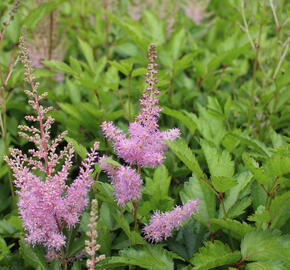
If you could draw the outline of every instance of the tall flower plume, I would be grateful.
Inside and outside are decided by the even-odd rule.
[[[190,200],[183,206],[178,206],[171,211],[165,213],[155,212],[153,216],[151,217],[150,224],[145,226],[144,229],[145,238],[154,242],[159,242],[165,240],[172,235],[173,230],[179,228],[182,224],[182,223],[188,219],[197,211],[198,207],[198,200]]]
[[[18,190],[19,200],[18,205],[20,214],[27,233],[26,238],[27,242],[34,244],[42,244],[51,250],[57,250],[65,245],[65,237],[62,233],[63,227],[71,227],[78,223],[80,215],[88,203],[87,194],[90,188],[93,183],[93,179],[90,175],[97,156],[98,143],[95,144],[91,152],[82,163],[78,177],[69,185],[66,183],[72,163],[72,159],[74,151],[69,143],[63,150],[58,151],[60,143],[66,134],[65,131],[53,140],[51,139],[50,130],[54,119],[46,115],[52,109],[51,107],[45,108],[39,102],[47,95],[46,93],[39,95],[38,90],[39,85],[35,80],[29,54],[22,36],[20,42],[21,60],[24,65],[25,73],[25,81],[31,86],[31,90],[24,90],[29,98],[29,103],[37,114],[25,116],[25,119],[36,124],[32,126],[19,126],[20,131],[19,135],[25,138],[29,141],[35,144],[35,149],[30,149],[28,155],[17,149],[11,149],[11,157],[6,159],[13,172],[15,179],[14,183]]]
[[[157,65],[156,60],[157,58],[155,45],[150,45],[148,53],[148,57],[149,63],[147,68],[146,79],[146,89],[140,100],[141,110],[137,116],[135,121],[130,123],[128,130],[129,136],[127,136],[111,122],[103,122],[101,127],[106,137],[113,142],[114,148],[118,155],[128,163],[143,166],[155,167],[163,162],[164,158],[164,152],[166,151],[167,147],[165,140],[175,140],[179,135],[179,129],[173,129],[166,131],[159,131],[158,119],[160,115],[161,109],[159,106],[158,98],[160,93],[157,88],[158,81],[156,74],[158,73],[156,69]]]

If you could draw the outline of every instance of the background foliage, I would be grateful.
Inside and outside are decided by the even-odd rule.
[[[200,198],[200,212],[171,238],[161,244],[150,246],[132,227],[132,218],[127,209],[121,216],[112,195],[112,188],[106,176],[96,167],[96,181],[91,196],[99,199],[99,234],[100,252],[108,257],[97,265],[96,269],[249,269],[285,270],[290,268],[290,213],[289,208],[290,144],[290,78],[289,74],[290,62],[289,50],[290,2],[285,0],[269,1],[229,0],[189,1],[194,7],[191,13],[188,1],[129,1],[71,0],[37,1],[22,1],[9,25],[2,24],[0,40],[1,121],[0,159],[0,269],[61,269],[58,262],[47,262],[41,247],[29,247],[23,240],[24,232],[17,211],[11,175],[3,159],[10,147],[28,148],[28,144],[17,135],[17,126],[23,123],[29,108],[23,91],[24,87],[22,66],[16,63],[18,41],[22,26],[26,26],[26,33],[41,89],[48,91],[48,103],[56,108],[52,113],[57,121],[53,128],[55,134],[68,129],[67,141],[73,144],[79,156],[75,160],[77,164],[95,140],[101,141],[101,154],[113,155],[112,149],[102,136],[99,124],[104,120],[111,120],[124,129],[138,109],[138,100],[143,90],[147,47],[152,42],[157,44],[162,112],[161,128],[179,127],[183,138],[170,144],[165,164],[155,169],[146,169],[143,176],[145,187],[138,218],[146,224],[153,210],[165,211],[190,199]],[[84,233],[87,229],[88,211],[78,227],[68,233],[70,240],[66,251],[71,260],[70,269],[83,269],[85,257],[81,252],[84,247]],[[1,23],[5,22],[13,5],[12,1],[5,0],[0,3]],[[199,10],[200,19],[193,14]]]

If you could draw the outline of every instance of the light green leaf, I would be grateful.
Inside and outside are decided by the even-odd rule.
[[[146,22],[149,28],[147,31],[151,34],[153,41],[160,45],[164,43],[165,39],[165,32],[163,28],[162,21],[163,20],[159,20],[153,13],[148,11],[149,10],[145,10],[144,14]]]
[[[146,243],[146,242],[139,233],[135,231],[131,231],[130,228],[129,224],[125,217],[121,215],[112,213],[115,219],[119,226],[120,226],[127,236],[132,244],[133,245],[142,245]]]
[[[249,172],[244,172],[240,174],[236,177],[235,175],[235,180],[236,180],[238,184],[231,189],[227,192],[226,191],[224,203],[226,211],[227,211],[229,215],[232,208],[233,209],[237,203],[238,203],[241,201],[243,192],[247,189],[252,181],[253,177],[252,176]]]
[[[191,134],[194,134],[197,127],[196,126],[195,122],[187,115],[180,111],[171,109],[167,107],[163,107],[163,109],[162,113],[163,113],[170,116],[175,118],[180,121],[181,121],[181,123],[185,125],[191,132]]]
[[[0,239],[0,261],[4,259],[10,252],[10,250],[5,241],[1,236]]]
[[[185,165],[193,172],[198,176],[200,177],[204,177],[204,175],[200,167],[196,158],[189,147],[187,145],[185,141],[181,139],[180,139],[176,141],[167,141],[167,143],[169,146],[169,147]]]
[[[239,240],[243,238],[246,234],[254,230],[255,228],[248,224],[244,222],[242,223],[236,220],[230,219],[212,219],[211,222],[226,231],[229,231],[233,233],[232,236]]]
[[[290,217],[289,203],[290,201],[290,191],[288,191],[281,195],[274,198],[271,204],[269,212],[270,212],[271,228],[273,228],[280,229],[287,221]]]
[[[83,159],[87,156],[87,151],[85,147],[79,143],[74,139],[67,136],[65,136],[65,140],[72,145],[78,155]]]
[[[180,258],[177,255],[164,249],[159,246],[150,246],[146,246],[141,248],[132,248],[126,249],[121,251],[119,256],[113,257],[101,262],[96,265],[96,269],[101,269],[114,267],[121,266],[135,265],[145,269],[152,270],[152,269],[157,270],[174,270],[173,258]]]
[[[181,53],[182,49],[184,45],[185,39],[185,29],[183,28],[181,28],[178,32],[177,31],[171,39],[170,46],[171,56],[174,61],[178,59]]]
[[[285,266],[283,262],[279,261],[268,261],[266,262],[255,262],[247,264],[246,269],[247,270],[287,270],[290,268],[287,266]]]
[[[279,154],[274,154],[267,160],[265,166],[265,170],[267,170],[269,174],[271,174],[274,176],[281,176],[289,173],[290,171],[290,156],[283,155]]]
[[[246,208],[247,208],[251,205],[252,201],[252,198],[249,196],[241,199],[232,206],[227,213],[227,217],[234,218],[239,216],[245,213]],[[223,213],[220,208],[220,213],[222,213],[223,214],[218,216],[220,217],[224,217],[224,213]]]
[[[237,183],[232,177],[218,176],[214,176],[211,178],[212,184],[217,191],[220,192],[225,192],[227,191],[236,185],[237,185]]]
[[[249,137],[245,135],[235,134],[236,133],[231,133],[232,136],[235,136],[240,139],[242,143],[243,143],[249,147],[250,147],[262,154],[268,157],[270,157],[270,153],[266,146],[261,142],[252,138]]]
[[[290,239],[289,236],[281,236],[277,233],[272,232],[268,231],[254,231],[247,234],[242,241],[241,245],[241,249],[242,255],[244,260],[251,261],[267,261],[280,260],[285,262],[290,263],[290,251],[289,247],[290,243]]]
[[[154,172],[153,179],[147,178],[146,182],[146,186],[144,192],[151,195],[155,194],[159,197],[166,197],[167,199],[170,183],[171,178],[168,174],[168,171],[164,165],[162,165],[157,167],[157,168]]]
[[[95,68],[95,64],[93,51],[91,47],[87,42],[82,40],[80,38],[78,39],[80,47],[90,67],[93,72]]]
[[[242,156],[244,162],[246,166],[254,176],[259,183],[262,184],[267,184],[271,179],[266,173],[263,167],[259,167],[259,165],[253,158],[252,159],[248,153],[244,153]]]
[[[182,199],[183,204],[192,199],[198,199],[199,201],[199,209],[198,214],[194,215],[194,218],[201,222],[202,223],[206,226],[210,226],[210,219],[214,218],[216,213],[216,200],[215,195],[209,188],[205,183],[193,176],[189,180],[189,181],[184,184],[184,188],[183,189],[180,193],[181,201]]]
[[[117,167],[121,166],[121,164],[113,159],[112,157],[108,157],[106,158],[101,161],[112,165]]]
[[[60,61],[53,60],[49,60],[51,61],[42,61],[43,64],[48,67],[54,70],[57,70],[62,71],[68,74],[75,74],[75,72],[71,69],[72,68],[65,63]]]
[[[136,68],[138,69],[134,69],[132,73],[132,77],[141,76],[139,75],[146,76],[144,75],[147,71],[147,69],[145,68]]]
[[[207,142],[203,140],[201,143],[202,149],[205,155],[206,159],[210,172],[211,176],[224,176],[230,178],[234,175],[234,163],[231,158],[230,153],[225,150],[221,152],[213,145],[211,145]]]
[[[119,71],[125,75],[128,76],[131,70],[129,66],[125,65],[124,63],[120,63],[116,61],[109,61],[109,63]]]
[[[215,241],[213,242],[205,242],[205,247],[200,248],[199,253],[198,253],[191,259],[191,263],[192,263],[196,266],[192,269],[195,270],[207,270],[215,268],[220,266],[227,265],[235,263],[239,261],[241,257],[241,255],[239,251],[231,251],[231,249],[220,241]]]

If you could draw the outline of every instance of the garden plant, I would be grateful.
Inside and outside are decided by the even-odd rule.
[[[2,0],[0,4],[0,270],[55,270],[108,269],[195,270],[221,269],[232,270],[290,270],[290,264],[290,31],[290,1],[283,0]]]

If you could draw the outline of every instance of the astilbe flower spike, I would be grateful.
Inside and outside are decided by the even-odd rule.
[[[189,219],[198,209],[198,200],[189,200],[186,204],[182,206],[178,206],[171,211],[165,213],[155,212],[153,216],[151,217],[150,224],[145,226],[143,230],[145,235],[145,238],[153,242],[159,242],[165,240],[172,235],[173,230],[179,228],[185,220]]]
[[[30,121],[35,122],[36,126],[18,126],[21,131],[19,135],[25,138],[29,141],[35,144],[35,149],[30,149],[28,155],[17,149],[12,149],[10,158],[5,158],[12,170],[15,178],[14,184],[18,189],[19,200],[18,204],[19,210],[26,232],[26,241],[32,244],[42,244],[50,250],[58,250],[65,245],[65,237],[62,233],[62,229],[66,226],[71,227],[77,224],[81,214],[88,202],[87,195],[92,184],[93,180],[90,175],[97,156],[98,143],[95,144],[91,152],[82,163],[78,177],[69,185],[65,182],[68,178],[69,171],[72,166],[72,159],[74,152],[70,143],[59,152],[57,148],[67,132],[61,133],[54,141],[50,137],[50,129],[54,119],[46,115],[52,108],[45,108],[39,103],[47,94],[38,95],[38,88],[39,84],[35,82],[33,71],[29,57],[29,53],[25,45],[23,36],[20,40],[21,61],[24,65],[25,73],[25,80],[31,86],[32,90],[26,90],[25,92],[29,98],[29,103],[36,113],[36,116],[32,115],[24,117]]]
[[[157,66],[156,45],[150,45],[148,53],[148,57],[149,63],[147,68],[146,79],[146,89],[140,100],[141,110],[137,116],[135,121],[130,123],[128,130],[129,136],[127,136],[111,122],[103,122],[101,126],[106,138],[112,141],[114,148],[118,155],[131,165],[155,167],[163,162],[164,158],[164,152],[166,151],[167,147],[165,140],[175,140],[179,135],[179,129],[173,129],[166,131],[160,131],[159,129],[158,120],[161,110],[158,103],[159,92],[156,86],[158,82],[156,75],[158,73],[156,69]]]
[[[135,200],[139,200],[141,197],[142,185],[143,181],[142,180],[136,171],[128,166],[115,166],[106,162],[106,156],[104,156],[99,159],[99,164],[101,168],[107,172],[112,181],[114,189],[114,193],[117,202],[119,206],[123,207],[128,201]]]
[[[98,203],[96,199],[93,199],[91,203],[90,222],[88,226],[89,227],[89,231],[87,233],[88,238],[89,236],[89,240],[86,240],[85,243],[86,248],[85,249],[86,253],[90,256],[90,259],[87,259],[86,265],[89,270],[94,270],[95,268],[95,264],[99,262],[100,261],[105,259],[105,255],[101,254],[103,255],[96,256],[96,253],[100,248],[101,247],[97,242],[98,233],[96,227],[97,227],[97,223],[98,215],[97,216],[98,208]]]

